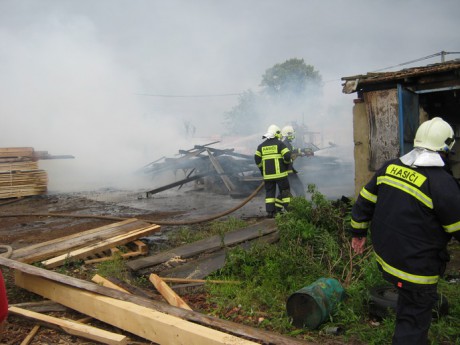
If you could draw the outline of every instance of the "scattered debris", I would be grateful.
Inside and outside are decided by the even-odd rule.
[[[144,230],[155,231],[160,227],[133,218],[75,234],[17,249],[12,254],[12,259],[0,257],[0,265],[14,270],[15,285],[46,298],[44,301],[23,303],[10,306],[10,313],[32,320],[37,324],[27,337],[29,343],[36,336],[41,327],[57,329],[84,338],[108,344],[130,344],[129,333],[158,344],[169,343],[172,336],[181,343],[220,344],[308,344],[303,341],[223,320],[194,311],[166,282],[203,284],[208,281],[203,279],[177,278],[161,277],[155,274],[149,274],[149,279],[155,286],[160,295],[140,289],[116,278],[95,275],[91,282],[63,275],[48,269],[55,266],[49,263],[58,259],[69,258],[83,258],[88,253],[122,243],[113,239],[124,238],[146,255],[143,243],[137,239]],[[212,261],[212,255],[217,255],[225,261],[225,251],[227,247],[236,245],[249,246],[254,242],[271,236],[272,240],[277,240],[276,223],[272,220],[265,219],[261,222],[248,227],[178,248],[177,253],[168,252],[162,256],[160,263],[175,260],[177,267],[191,265],[191,257],[198,257],[194,265],[200,269],[200,277],[207,277],[206,270],[201,270],[201,262]],[[93,320],[104,323],[122,330],[116,334],[93,325],[84,325],[79,321],[67,320],[59,317],[42,314],[51,311],[60,311],[68,309],[80,312],[86,316],[83,320]],[[30,264],[41,261],[41,268]],[[162,295],[170,305],[160,301]],[[216,283],[239,283],[235,282],[216,281]]]
[[[217,142],[213,142],[205,145],[195,145],[193,149],[185,150],[179,150],[179,158],[162,158],[143,167],[143,173],[157,175],[165,172],[177,174],[178,171],[183,171],[184,178],[166,185],[150,190],[146,192],[147,197],[154,194],[176,187],[182,187],[184,184],[195,181],[195,183],[203,185],[211,191],[222,194],[228,194],[232,196],[248,195],[259,185],[262,180],[260,172],[254,162],[253,156],[234,152],[234,149],[217,149],[209,146]]]

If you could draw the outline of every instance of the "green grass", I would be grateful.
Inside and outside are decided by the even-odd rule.
[[[209,300],[215,307],[214,314],[220,317],[248,323],[255,326],[319,343],[326,342],[329,337],[324,330],[329,327],[342,327],[346,333],[333,339],[349,342],[368,344],[390,344],[394,327],[394,315],[390,314],[385,320],[374,320],[369,316],[368,293],[370,288],[386,284],[377,267],[369,247],[363,256],[353,256],[350,246],[350,238],[347,232],[350,206],[337,202],[331,202],[315,190],[314,186],[310,186],[311,200],[300,198],[293,198],[289,212],[278,216],[276,220],[280,235],[278,244],[258,244],[246,251],[239,248],[229,251],[226,266],[210,278],[212,279],[240,280],[243,284],[207,284]],[[329,318],[317,330],[297,329],[291,324],[286,311],[286,302],[288,297],[301,288],[309,285],[321,277],[337,279],[345,289],[347,297],[333,310]],[[458,302],[460,298],[460,290],[457,284],[452,284],[442,281],[438,289],[451,301],[450,314],[433,323],[430,332],[430,338],[433,344],[460,344],[460,307]]]
[[[233,217],[229,217],[226,221],[216,221],[193,228],[188,226],[182,226],[177,230],[168,235],[168,240],[171,246],[174,247],[190,243],[210,237],[215,235],[219,235],[223,236],[226,232],[241,228],[246,225],[246,222],[242,220]]]

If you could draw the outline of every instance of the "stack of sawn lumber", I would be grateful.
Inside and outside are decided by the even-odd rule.
[[[9,148],[0,148],[0,199],[21,197],[26,196],[45,194],[47,190],[48,177],[46,171],[39,169],[37,163],[34,159],[34,149],[30,147],[13,147]]]

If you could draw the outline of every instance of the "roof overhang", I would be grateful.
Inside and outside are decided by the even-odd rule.
[[[416,67],[393,72],[388,72],[376,73],[370,72],[364,75],[358,75],[340,78],[344,81],[342,92],[348,94],[361,91],[363,92],[375,90],[379,90],[391,88],[395,88],[399,84],[403,84],[418,93],[424,93],[428,90],[453,89],[458,89],[460,86],[460,59],[450,61],[421,67]]]

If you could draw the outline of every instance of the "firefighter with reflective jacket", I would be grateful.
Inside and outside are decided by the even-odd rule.
[[[266,193],[266,197],[265,201],[267,214],[268,218],[273,218],[277,212],[281,212],[287,209],[291,199],[290,187],[288,179],[288,169],[291,162],[291,154],[289,150],[281,140],[281,131],[279,127],[275,125],[270,125],[267,130],[267,133],[263,135],[262,139],[267,139],[257,147],[254,157],[255,163],[260,170],[264,180]],[[280,195],[276,196],[276,190],[278,186]]]
[[[294,160],[299,156],[305,157],[306,156],[313,156],[314,154],[312,149],[308,148],[300,149],[302,148],[293,148],[293,141],[295,138],[295,131],[292,125],[288,125],[283,128],[281,132],[283,137],[282,141],[288,148],[291,152],[291,157],[292,161],[288,169],[288,177],[291,189],[296,196],[306,196],[305,189],[304,185],[298,176],[298,172],[294,169],[293,164]]]
[[[453,236],[460,241],[460,186],[447,168],[447,158],[455,142],[452,127],[438,116],[421,124],[416,133],[413,150],[399,158],[386,162],[361,191],[352,209],[351,231],[352,235],[352,246],[355,252],[359,254],[363,252],[369,225],[371,230],[371,239],[377,263],[383,277],[397,287],[398,297],[393,344],[427,344],[433,309],[438,300],[437,283],[444,272],[449,258],[446,246]]]

